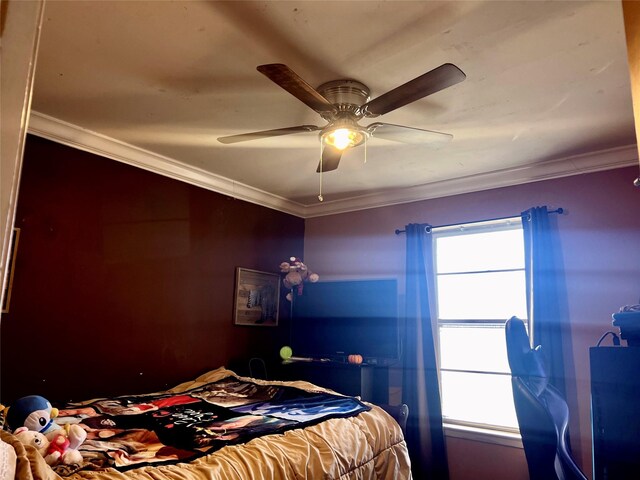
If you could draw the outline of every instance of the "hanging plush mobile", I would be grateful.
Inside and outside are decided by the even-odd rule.
[[[282,262],[280,265],[280,271],[286,274],[283,280],[283,284],[287,289],[294,290],[294,287],[297,291],[297,295],[301,295],[303,290],[303,283],[307,281],[314,283],[319,280],[319,275],[312,272],[298,257],[290,257],[289,262]],[[292,301],[292,292],[291,292],[286,295],[287,300]]]

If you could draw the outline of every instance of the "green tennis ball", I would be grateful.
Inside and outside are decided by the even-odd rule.
[[[290,359],[293,353],[291,347],[287,346],[283,346],[280,350],[280,357],[284,360]]]

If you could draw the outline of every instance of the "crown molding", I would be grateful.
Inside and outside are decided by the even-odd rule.
[[[582,174],[630,166],[638,164],[638,152],[636,144],[601,151],[549,160],[533,164],[429,183],[411,187],[386,191],[338,200],[330,200],[315,204],[304,205],[183,163],[175,159],[160,155],[32,110],[28,129],[29,133],[75,148],[92,153],[239,199],[304,218],[310,218],[431,199]]]
[[[281,197],[183,163],[175,159],[157,154],[98,133],[32,110],[28,129],[28,133],[81,150],[134,166],[241,200],[260,205],[304,218],[305,206]]]
[[[429,183],[405,188],[332,201],[326,201],[321,204],[306,206],[305,218],[330,215],[437,198],[529,183],[632,166],[638,164],[638,151],[635,144],[584,154],[559,158],[533,164],[499,170]]]

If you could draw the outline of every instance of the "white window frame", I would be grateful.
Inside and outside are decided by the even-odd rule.
[[[440,330],[440,325],[467,323],[495,325],[506,321],[506,318],[485,320],[474,319],[440,320],[439,316],[438,295],[437,246],[437,238],[456,235],[465,235],[478,232],[517,229],[522,230],[522,222],[519,216],[506,218],[458,224],[432,228],[433,249],[432,254],[435,283],[435,314],[433,327],[435,339],[438,364],[438,374],[441,381],[441,371],[464,371],[455,369],[441,369]],[[471,422],[448,418],[444,418],[445,433],[449,436],[501,444],[508,446],[522,448],[520,437],[518,429],[508,427]],[[487,373],[511,376],[510,373],[496,372],[487,372],[467,371],[467,373],[477,373],[481,375]],[[507,271],[524,270],[524,264],[522,269],[500,269],[483,271],[482,273]],[[531,329],[528,319],[523,318],[529,330]],[[477,273],[482,272],[457,272],[454,274]]]

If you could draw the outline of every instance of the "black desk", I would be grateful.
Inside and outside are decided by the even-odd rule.
[[[280,380],[302,380],[310,382],[322,387],[328,388],[345,395],[360,396],[363,400],[384,405],[389,402],[389,374],[387,366],[358,365],[340,362],[309,362],[299,361],[281,364],[276,375]]]
[[[592,434],[594,480],[628,480],[640,478],[640,347],[591,347],[590,352]]]

